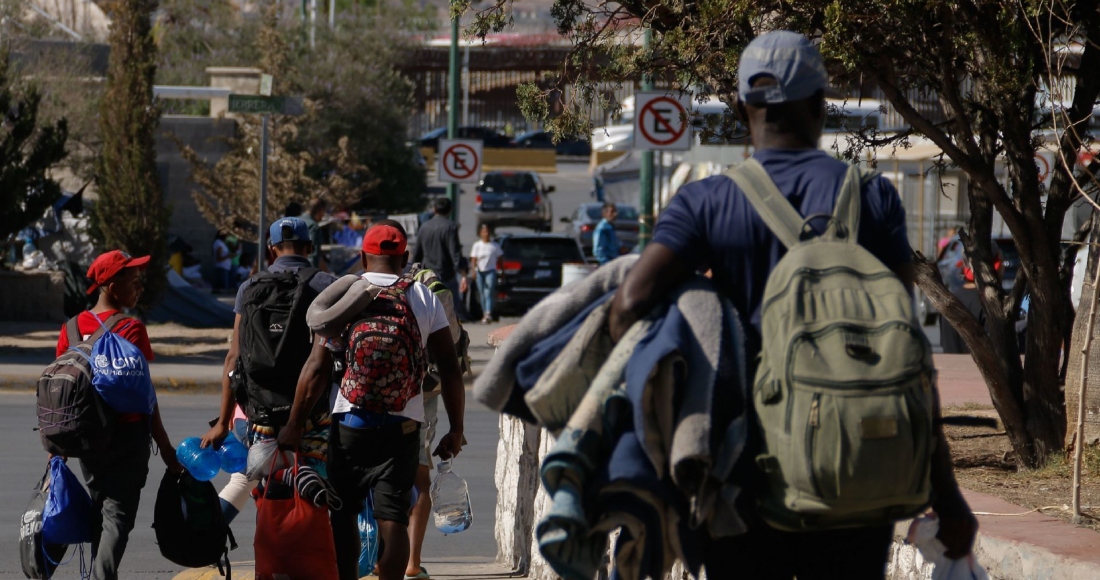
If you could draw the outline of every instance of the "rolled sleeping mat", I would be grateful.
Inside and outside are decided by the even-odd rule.
[[[335,338],[341,336],[349,324],[353,323],[366,307],[370,305],[382,289],[355,275],[349,275],[340,278],[318,295],[308,309],[306,315],[307,324],[314,333],[325,338]]]

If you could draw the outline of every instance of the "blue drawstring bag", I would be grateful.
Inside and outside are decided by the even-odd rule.
[[[363,511],[358,515],[358,524],[362,546],[358,564],[360,577],[369,576],[373,572],[378,556],[379,548],[378,525],[373,515],[372,499],[368,494]]]
[[[72,545],[92,542],[94,505],[89,495],[81,483],[60,457],[54,456],[49,463],[49,488],[42,516],[42,539],[45,544],[59,544]]]
[[[93,384],[101,397],[111,408],[120,413],[135,413],[151,415],[157,402],[151,379],[148,363],[140,349],[129,341],[108,329],[96,342],[91,349],[91,365],[93,372]],[[122,329],[134,322],[131,320],[123,324]]]

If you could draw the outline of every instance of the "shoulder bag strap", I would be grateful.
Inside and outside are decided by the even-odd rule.
[[[89,337],[87,341],[89,344],[93,344],[104,334],[115,327],[122,320],[129,318],[127,315],[121,312],[117,312],[106,320],[101,322],[97,315],[96,320],[100,323],[100,327]]]
[[[79,314],[69,320],[65,325],[64,330],[67,337],[69,346],[71,347],[75,346],[83,341],[83,336],[79,329]]]
[[[298,270],[295,274],[300,283],[307,284],[318,274],[321,270],[317,268],[310,267],[308,268],[302,268]]]
[[[859,167],[851,164],[848,169],[837,198],[833,214],[834,223],[828,227],[832,232],[834,239],[843,239],[850,243],[856,243],[859,229],[863,179]],[[847,233],[844,237],[837,235],[837,224],[846,229]]]
[[[738,185],[767,226],[788,249],[799,243],[802,229],[805,220],[782,194],[761,164],[754,159],[750,158],[725,174]]]

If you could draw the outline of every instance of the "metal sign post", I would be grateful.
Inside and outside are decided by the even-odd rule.
[[[238,95],[230,94],[228,101],[228,111],[236,114],[262,114],[260,168],[260,189],[258,231],[258,266],[261,271],[266,270],[266,250],[267,228],[266,219],[267,203],[269,119],[271,114],[279,114],[291,116],[302,115],[304,110],[302,97],[283,97],[264,95]],[[270,76],[264,75],[262,90],[270,90]]]
[[[258,223],[259,231],[258,246],[259,262],[259,271],[266,271],[266,262],[267,256],[266,252],[267,226],[266,222],[267,190],[268,133],[269,115],[265,113],[262,117],[261,142],[259,219]]]

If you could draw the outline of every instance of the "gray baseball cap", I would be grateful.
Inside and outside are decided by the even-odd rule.
[[[821,54],[807,38],[795,32],[781,30],[766,33],[752,40],[742,53],[738,71],[738,88],[742,101],[755,106],[761,106],[805,99],[828,87],[828,77]],[[750,83],[760,76],[769,76],[776,79],[777,85],[752,88]]]

